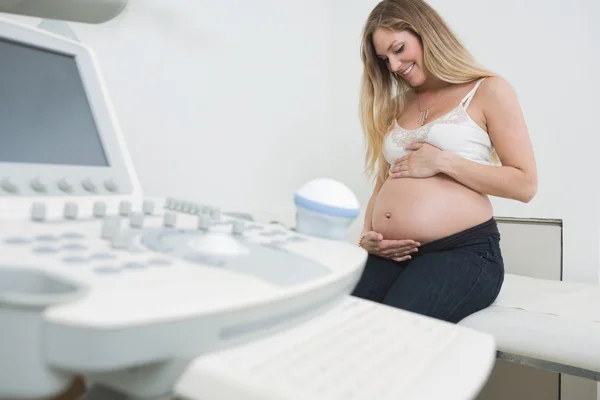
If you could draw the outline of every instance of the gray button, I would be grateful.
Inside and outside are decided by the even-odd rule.
[[[132,213],[130,217],[130,227],[135,228],[139,228],[143,227],[144,218],[144,214],[135,212],[137,213]]]
[[[71,240],[82,239],[86,237],[82,234],[73,232],[69,232],[61,235],[62,238]]]
[[[43,222],[46,218],[46,214],[47,212],[45,204],[40,202],[35,202],[32,206],[31,212],[31,216],[32,220],[40,222]]]
[[[105,218],[103,222],[102,231],[102,237],[106,239],[110,239],[111,238],[117,234],[120,228],[120,219],[115,217],[111,217],[109,218]]]
[[[210,217],[209,215],[205,213],[198,216],[198,229],[205,230],[206,230],[210,227],[211,223]]]
[[[59,238],[57,236],[46,234],[42,235],[38,235],[33,238],[37,241],[46,242],[54,242],[59,240]]]
[[[112,274],[119,273],[119,269],[109,266],[104,266],[95,268],[96,273],[105,274]]]
[[[81,244],[77,243],[69,243],[67,244],[62,246],[62,249],[67,250],[83,250],[87,249],[87,247]]]
[[[111,178],[111,179],[106,180],[104,183],[105,188],[110,192],[117,192],[119,188],[118,184]]]
[[[6,239],[5,239],[4,243],[6,244],[15,245],[26,244],[30,243],[30,240],[27,239],[22,237],[10,237]]]
[[[86,191],[91,192],[95,192],[96,190],[96,184],[89,178],[88,178],[83,181],[82,182],[82,186]]]
[[[169,211],[166,211],[163,220],[163,225],[166,227],[175,227],[177,219],[177,215],[173,212]]]
[[[141,269],[145,268],[144,264],[137,262],[130,262],[123,265],[124,268],[133,269]]]
[[[119,205],[119,214],[123,216],[128,216],[131,211],[131,206],[132,206],[130,201],[121,201]]]
[[[31,182],[31,186],[34,191],[39,192],[45,192],[47,187],[47,183],[42,180],[38,177],[35,177]]]
[[[106,212],[106,205],[103,201],[99,201],[94,203],[93,209],[93,213],[94,217],[98,218],[102,218],[105,216]]]
[[[152,215],[154,211],[155,207],[155,205],[153,201],[149,200],[144,200],[142,208],[143,209],[143,213],[147,215]]]
[[[146,262],[151,266],[168,266],[172,264],[169,260],[161,259],[153,259]]]
[[[55,248],[51,247],[37,247],[33,249],[34,254],[35,253],[42,254],[53,254],[58,252],[59,250]]]
[[[204,213],[207,212],[207,207],[204,206],[200,204],[196,204],[195,207],[196,205],[195,210],[196,208],[195,214],[199,215]]]
[[[71,257],[66,257],[62,259],[63,262],[68,263],[78,264],[81,263],[85,263],[89,260],[88,259],[84,257],[74,256],[69,256]]]
[[[64,216],[66,219],[70,219],[72,220],[77,218],[78,212],[78,206],[76,203],[72,202],[66,202],[64,208]]]
[[[245,225],[244,221],[238,220],[234,220],[232,229],[232,233],[238,235],[240,235],[244,233],[245,229]]]
[[[93,254],[88,258],[95,260],[109,260],[116,259],[117,257],[115,254],[107,252],[102,252],[104,253],[97,253]]]
[[[65,178],[60,179],[57,184],[58,188],[63,191],[66,192],[71,192],[73,189],[74,185],[72,181],[65,177]]]
[[[16,184],[12,182],[9,178],[6,178],[2,180],[1,186],[4,191],[11,193],[16,193],[18,190],[18,188]]]

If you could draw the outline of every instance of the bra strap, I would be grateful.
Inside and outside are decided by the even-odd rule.
[[[477,90],[482,81],[486,79],[485,77],[478,81],[474,87],[465,97],[465,98],[460,102],[464,104],[465,111],[467,109]]]

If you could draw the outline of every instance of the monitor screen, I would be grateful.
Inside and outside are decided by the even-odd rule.
[[[75,57],[0,39],[0,162],[88,166],[109,166],[108,162],[81,78]]]

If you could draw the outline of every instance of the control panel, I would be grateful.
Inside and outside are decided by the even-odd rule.
[[[49,218],[43,201],[34,202],[28,220],[5,220],[0,226],[0,242],[3,249],[0,264],[0,320],[4,334],[0,344],[0,371],[9,371],[0,376],[0,395],[16,396],[23,388],[47,390],[57,380],[53,368],[76,373],[83,371],[92,375],[185,356],[190,357],[242,343],[293,326],[328,308],[351,291],[360,277],[367,253],[345,242],[305,235],[276,224],[265,224],[229,216],[217,207],[174,199],[146,199],[139,202],[121,201],[115,209],[97,201],[90,210],[82,210],[75,201],[65,201],[62,216]],[[12,362],[16,356],[28,359],[35,354],[39,363],[21,362],[18,369]],[[26,336],[18,334],[30,329]],[[19,337],[18,341],[5,339]]]

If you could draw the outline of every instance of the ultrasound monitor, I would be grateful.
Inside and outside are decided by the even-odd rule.
[[[16,197],[126,196],[135,194],[136,187],[132,163],[121,150],[125,146],[118,128],[92,53],[83,45],[56,35],[22,25],[0,21],[0,201]]]

